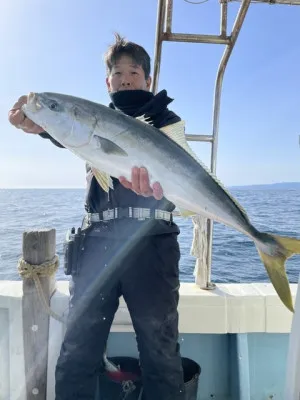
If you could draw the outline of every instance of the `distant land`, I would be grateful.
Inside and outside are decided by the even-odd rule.
[[[247,185],[241,186],[243,185],[235,186],[230,186],[231,189],[241,189],[246,190],[244,189],[255,190],[263,190],[267,189],[282,190],[300,190],[300,182],[278,182],[280,183],[266,184],[259,184]]]

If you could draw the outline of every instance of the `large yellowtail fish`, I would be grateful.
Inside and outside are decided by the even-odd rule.
[[[62,94],[52,93],[31,93],[28,97],[28,102],[23,108],[24,114],[40,126],[56,140],[76,155],[92,165],[94,171],[103,177],[103,173],[116,178],[124,176],[130,181],[132,166],[144,166],[148,171],[151,184],[156,181],[160,182],[166,198],[177,206],[186,215],[200,214],[207,218],[217,221],[235,229],[251,238],[255,244],[261,259],[272,283],[281,300],[289,310],[293,311],[293,303],[285,267],[286,260],[294,254],[300,254],[300,239],[279,236],[258,231],[251,223],[245,211],[212,173],[194,157],[174,140],[162,131],[141,120],[133,118],[111,108],[87,100]]]

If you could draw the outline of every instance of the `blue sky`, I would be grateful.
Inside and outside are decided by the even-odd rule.
[[[8,111],[18,97],[31,91],[51,91],[75,95],[105,104],[109,101],[105,84],[105,72],[102,57],[107,47],[113,40],[113,32],[117,31],[131,40],[138,42],[148,50],[153,61],[157,2],[153,0],[88,0],[75,2],[70,0],[17,0],[0,2],[0,49],[1,55],[0,72],[1,80],[0,103],[0,187],[85,187],[85,172],[84,163],[69,152],[55,147],[49,141],[13,128],[6,119]],[[300,82],[299,75],[300,59],[299,32],[300,7],[259,4],[252,4],[225,73],[221,106],[217,174],[225,185],[236,185],[279,182],[284,181],[300,181],[300,149],[297,141],[300,130],[299,110],[300,100]],[[212,130],[212,108],[215,77],[224,46],[200,44],[164,43],[159,89],[167,89],[169,96],[176,100],[169,106],[186,121],[187,132],[210,134]],[[214,34],[219,32],[219,1],[211,0],[201,5],[192,5],[180,0],[174,0],[173,32]],[[192,142],[191,146],[205,163],[209,164],[210,144]],[[240,3],[229,3],[229,28],[231,28]]]

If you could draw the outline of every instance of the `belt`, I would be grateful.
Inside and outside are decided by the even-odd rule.
[[[168,222],[173,222],[173,217],[171,212],[166,211],[158,209],[141,208],[131,207],[124,208],[116,207],[117,208],[109,209],[105,210],[98,213],[88,213],[87,218],[89,223],[114,220],[116,219],[129,218],[140,220],[153,219],[164,220]]]

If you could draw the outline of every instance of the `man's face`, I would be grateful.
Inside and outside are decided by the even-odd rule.
[[[106,82],[109,92],[112,92],[124,90],[142,90],[149,91],[151,83],[151,78],[145,79],[145,74],[143,68],[135,63],[130,57],[124,55],[120,57],[116,64],[113,67],[109,75],[106,79]]]

